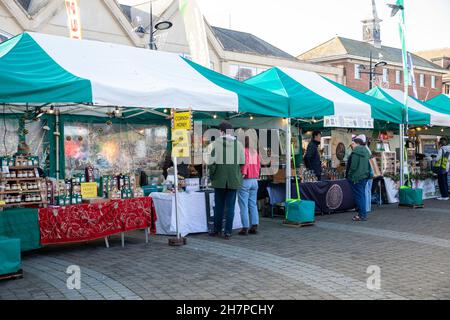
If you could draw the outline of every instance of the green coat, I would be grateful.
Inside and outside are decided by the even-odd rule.
[[[369,150],[364,146],[358,146],[354,148],[351,157],[351,164],[348,173],[348,179],[354,183],[358,183],[365,179],[368,179],[370,176],[370,170],[371,170],[369,161],[371,156]]]
[[[237,190],[241,188],[243,177],[242,179],[241,165],[245,164],[245,155],[243,145],[238,141],[229,136],[224,136],[219,138],[213,143],[211,153],[211,164],[209,168],[212,188],[233,189]]]

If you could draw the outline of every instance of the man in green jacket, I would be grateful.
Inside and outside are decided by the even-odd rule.
[[[353,221],[363,221],[367,220],[367,215],[366,186],[371,174],[370,163],[370,153],[366,146],[367,139],[365,135],[358,135],[353,140],[355,146],[349,160],[350,161],[349,165],[347,178],[350,184],[354,198],[359,214],[353,218]]]
[[[211,152],[211,157],[210,174],[212,186],[215,190],[215,224],[213,236],[221,235],[224,213],[226,221],[224,238],[228,240],[231,236],[234,218],[237,192],[241,187],[243,179],[240,166],[245,164],[245,155],[243,145],[232,134],[232,126],[229,122],[225,121],[220,124],[219,128],[221,135],[217,140],[213,142]]]

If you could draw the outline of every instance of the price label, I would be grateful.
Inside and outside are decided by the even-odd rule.
[[[83,198],[95,198],[98,196],[97,189],[97,183],[95,182],[84,182],[86,183],[81,183],[81,194]]]

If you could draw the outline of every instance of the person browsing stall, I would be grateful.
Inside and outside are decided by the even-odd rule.
[[[319,147],[321,142],[321,131],[313,131],[311,142],[308,144],[305,156],[304,157],[304,163],[307,169],[313,171],[317,177],[319,181],[321,180],[322,170],[321,159],[319,151]]]
[[[259,216],[257,204],[258,180],[261,168],[260,159],[257,149],[257,143],[248,137],[245,138],[245,164],[241,167],[241,171],[243,178],[243,182],[238,194],[238,200],[240,209],[242,228],[238,235],[256,234],[259,223]]]
[[[230,239],[232,234],[232,229],[234,220],[237,191],[241,188],[243,179],[240,166],[245,164],[244,146],[231,134],[233,130],[232,125],[228,122],[224,120],[219,126],[221,136],[213,142],[211,152],[211,164],[209,168],[212,187],[214,188],[215,199],[214,216],[214,232],[209,235],[214,236],[220,236],[222,232],[223,219],[225,215],[226,222],[224,236],[225,239]]]
[[[438,155],[436,159],[435,165],[438,177],[438,182],[441,195],[437,200],[444,201],[450,200],[449,199],[448,174],[450,165],[449,157],[450,155],[450,147],[448,146],[448,142],[447,138],[442,137],[439,142],[439,148]]]
[[[347,176],[347,179],[351,187],[355,202],[358,209],[358,215],[354,216],[352,220],[355,221],[367,221],[367,216],[366,187],[368,179],[370,178],[371,172],[369,160],[370,160],[370,153],[366,146],[367,139],[365,135],[358,135],[353,139],[354,147],[350,159]]]

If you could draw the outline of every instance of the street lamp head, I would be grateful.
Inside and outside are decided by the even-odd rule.
[[[377,65],[376,63],[374,67],[383,67],[387,65],[387,63],[383,61],[380,61],[382,62],[378,62]]]
[[[161,31],[170,29],[173,25],[170,21],[164,21],[157,23],[155,26],[155,30]]]

